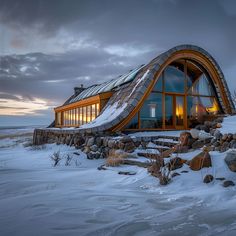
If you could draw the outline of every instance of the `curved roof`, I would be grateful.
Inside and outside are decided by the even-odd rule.
[[[127,76],[119,81],[119,79],[106,83],[100,88],[94,85],[91,89],[91,95],[95,91],[102,91],[100,89],[113,88],[115,87],[116,83],[120,85],[120,87],[112,96],[97,118],[91,122],[81,126],[78,130],[80,132],[97,132],[107,130],[116,130],[117,125],[119,125],[123,122],[127,121],[129,114],[135,114],[144,101],[146,92],[150,91],[158,74],[166,67],[168,62],[180,54],[184,58],[188,57],[188,55],[196,55],[196,58],[205,62],[213,71],[217,77],[217,84],[214,80],[214,84],[220,104],[225,113],[230,113],[234,112],[234,107],[228,87],[223,74],[219,66],[209,53],[199,47],[191,45],[180,45],[169,50],[163,53],[154,59],[147,65],[137,69],[132,73],[125,75]],[[125,78],[130,82],[128,86],[121,86],[124,84]]]

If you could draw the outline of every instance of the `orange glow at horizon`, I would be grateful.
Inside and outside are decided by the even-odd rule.
[[[16,95],[15,96],[20,99],[19,100],[9,99],[4,99],[6,98],[0,99],[0,115],[20,116],[31,115],[40,115],[40,113],[38,112],[46,110],[50,108],[49,102],[40,98],[34,98],[31,100],[24,100],[22,96]]]

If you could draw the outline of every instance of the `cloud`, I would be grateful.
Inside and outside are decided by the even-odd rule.
[[[123,74],[139,65],[147,63],[162,52],[179,44],[195,44],[207,50],[217,61],[226,73],[228,82],[231,90],[235,89],[234,77],[236,65],[236,49],[235,45],[236,37],[235,24],[236,26],[235,1],[231,0],[197,0],[149,0],[145,1],[139,0],[114,1],[106,0],[95,1],[89,0],[23,0],[19,1],[11,0],[0,0],[0,32],[1,36],[0,59],[0,98],[15,101],[19,99],[33,101],[36,97],[46,101],[49,109],[52,104],[59,106],[73,93],[73,88],[81,84],[88,86],[106,81]]]

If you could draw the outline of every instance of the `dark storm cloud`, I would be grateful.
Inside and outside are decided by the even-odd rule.
[[[18,97],[10,94],[5,93],[1,93],[0,95],[0,99],[9,99],[17,101],[18,101],[22,100]]]
[[[21,49],[22,55],[15,55],[0,57],[0,91],[12,96],[21,95],[23,99],[29,99],[35,97],[39,97],[48,99],[59,105],[72,93],[73,87],[82,84],[88,86],[95,83],[99,83],[118,76],[143,63],[147,63],[161,52],[179,44],[195,44],[207,50],[219,63],[224,72],[236,66],[236,32],[235,28],[236,22],[236,1],[230,0],[151,0],[147,1],[139,0],[114,1],[108,0],[93,1],[89,0],[23,0],[19,1],[13,0],[0,0],[0,25],[14,32],[6,36],[12,51]],[[231,90],[235,88],[233,76],[228,79]],[[36,49],[40,53],[33,53]],[[37,41],[31,46],[32,41]],[[2,36],[6,35],[3,30]]]

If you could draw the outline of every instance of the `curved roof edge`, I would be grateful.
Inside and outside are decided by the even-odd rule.
[[[129,86],[125,86],[113,94],[107,104],[104,108],[99,116],[93,121],[78,128],[78,132],[87,132],[89,133],[98,132],[111,129],[117,125],[123,120],[135,109],[139,102],[143,97],[153,79],[158,71],[173,54],[180,51],[185,50],[189,50],[193,52],[197,52],[206,57],[209,62],[213,65],[216,72],[222,83],[224,90],[226,96],[232,113],[236,111],[232,100],[230,92],[228,87],[223,73],[217,62],[214,59],[207,51],[197,46],[193,45],[185,44],[187,45],[180,45],[172,48],[156,57],[148,64],[140,69],[133,80],[130,82]],[[220,92],[218,87],[217,92],[220,99],[219,102],[220,102],[225,113],[228,113],[227,109],[224,104],[220,96]],[[120,110],[112,115],[111,116],[111,111],[116,111]],[[106,114],[110,114],[110,118],[106,119]]]

